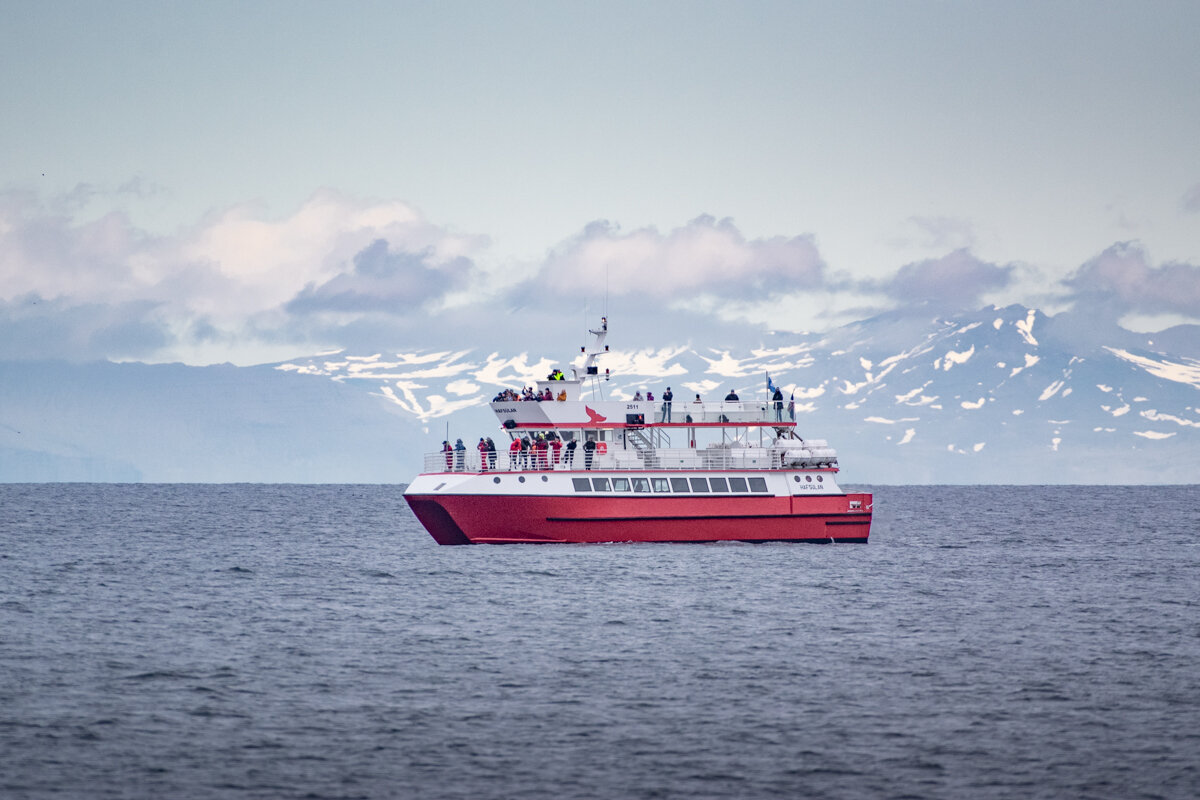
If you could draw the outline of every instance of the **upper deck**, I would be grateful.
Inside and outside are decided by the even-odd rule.
[[[784,411],[775,409],[770,401],[682,401],[677,398],[672,402],[668,420],[666,405],[663,400],[582,400],[581,381],[576,380],[538,381],[538,392],[549,388],[554,400],[494,401],[491,406],[501,424],[509,429],[584,428],[588,429],[663,426],[681,427],[698,426],[717,426],[794,428],[795,424]]]

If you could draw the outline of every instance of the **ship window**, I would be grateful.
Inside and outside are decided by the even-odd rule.
[[[685,493],[689,491],[688,482],[686,478],[671,478],[670,480],[673,492]]]
[[[591,491],[591,486],[589,480],[586,478],[573,478],[572,481],[576,492],[587,492]]]
[[[806,477],[806,481],[810,483],[813,481],[813,477],[811,475],[807,475]]]
[[[747,490],[746,478],[736,477],[729,477],[730,491],[733,492],[746,492]]]
[[[592,482],[596,491],[611,491],[610,482],[608,478],[593,478]]]
[[[709,479],[712,492],[727,492],[729,491],[726,479],[722,477],[714,477]]]
[[[630,491],[630,481],[626,478],[613,478],[612,483],[613,491],[620,492],[626,492]]]
[[[817,477],[817,481],[819,482],[823,482],[823,476],[819,475]]]
[[[652,478],[652,484],[654,492],[663,493],[670,491],[669,481],[665,478]]]
[[[690,483],[692,492],[708,492],[708,486],[707,479],[694,477],[690,479]]]
[[[526,479],[525,478],[523,475],[518,477],[518,481],[521,483],[524,483]]]
[[[498,476],[493,478],[493,482],[497,484],[501,483],[500,482],[500,478]]]
[[[765,479],[760,477],[751,477],[749,481],[750,490],[754,492],[767,492],[767,487]]]
[[[548,477],[544,475],[540,477],[543,482],[548,482]]]
[[[649,481],[643,477],[638,477],[636,478],[632,478],[633,490],[636,493],[646,493],[650,492],[650,488]]]

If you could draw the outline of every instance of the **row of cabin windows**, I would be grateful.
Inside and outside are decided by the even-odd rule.
[[[680,477],[673,478],[659,477],[650,478],[640,477],[598,477],[594,478],[572,478],[575,491],[584,492],[683,493],[728,493],[767,492],[766,478],[758,477],[743,478],[739,477],[692,477],[688,478]]]

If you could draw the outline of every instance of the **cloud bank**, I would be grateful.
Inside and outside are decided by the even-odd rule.
[[[1001,266],[982,261],[965,249],[958,249],[943,257],[904,265],[889,279],[870,286],[904,305],[922,305],[955,310],[979,306],[983,294],[1008,287],[1013,280],[1015,268],[1011,265]]]
[[[1200,267],[1182,263],[1169,263],[1154,267],[1143,248],[1137,242],[1121,242],[1113,245],[1083,265],[1062,282],[1069,295],[1079,307],[1114,316],[1132,312],[1153,314],[1173,313],[1200,318]]]
[[[945,313],[979,307],[989,295],[1019,288],[1020,268],[986,262],[965,247],[899,267],[889,278],[862,280],[829,270],[812,234],[746,237],[732,220],[703,216],[672,230],[641,228],[626,232],[610,222],[593,222],[551,250],[530,278],[513,278],[514,265],[489,263],[489,240],[432,222],[407,203],[366,201],[321,191],[292,213],[275,219],[253,203],[224,208],[173,234],[151,234],[119,212],[86,218],[79,197],[94,201],[97,191],[82,186],[68,196],[43,200],[29,193],[0,193],[0,359],[44,358],[263,363],[335,348],[376,351],[417,346],[480,348],[503,338],[507,347],[545,347],[546,336],[580,331],[611,302],[625,340],[683,344],[701,334],[710,341],[748,342],[798,316],[762,311],[803,301],[820,308],[836,300],[854,304],[865,315],[906,308]],[[1184,263],[1153,265],[1138,243],[1115,243],[1057,284],[1056,300],[1115,319],[1130,312],[1200,316],[1200,268]],[[969,236],[964,222],[935,220],[928,225],[946,242]]]
[[[700,216],[681,228],[665,233],[649,227],[623,234],[615,224],[603,221],[590,223],[581,233],[552,252],[532,283],[562,298],[581,294],[641,295],[663,301],[706,294],[759,299],[783,293],[819,288],[824,284],[825,268],[812,236],[776,237],[748,241],[730,219],[718,220],[710,216]]]

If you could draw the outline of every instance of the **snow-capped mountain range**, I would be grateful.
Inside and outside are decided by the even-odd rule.
[[[828,439],[839,451],[845,480],[873,483],[1190,483],[1200,481],[1200,359],[1200,333],[1194,326],[1161,333],[1173,350],[1157,349],[1154,336],[1136,334],[1071,313],[1050,317],[1021,305],[945,317],[896,313],[879,316],[823,334],[774,334],[760,346],[744,352],[698,342],[683,346],[639,348],[610,329],[611,352],[602,363],[613,375],[598,388],[607,397],[626,400],[639,390],[660,394],[669,385],[678,399],[719,399],[732,388],[744,399],[767,399],[767,375],[793,403],[801,435]],[[279,370],[358,385],[391,405],[426,432],[426,450],[435,450],[447,433],[470,442],[497,429],[486,403],[501,387],[519,388],[565,364],[554,351],[513,354],[480,349],[475,351],[418,351],[386,355],[329,354],[278,365]]]
[[[745,400],[767,400],[767,375],[793,401],[800,435],[827,440],[838,450],[845,485],[924,483],[1200,483],[1200,326],[1184,326],[1149,335],[1133,333],[1080,313],[1045,314],[1019,305],[952,315],[890,313],[820,334],[769,333],[751,347],[705,341],[701,330],[686,345],[624,340],[618,319],[609,327],[610,352],[601,363],[612,373],[596,390],[615,400],[672,387],[677,401],[721,399],[732,388]],[[8,361],[0,364],[0,481],[106,480],[145,481],[406,482],[420,469],[422,453],[436,450],[447,435],[471,443],[500,429],[487,403],[502,387],[519,388],[580,357],[578,343],[563,340],[538,351],[446,350],[431,346],[366,353],[337,352],[254,367]]]

